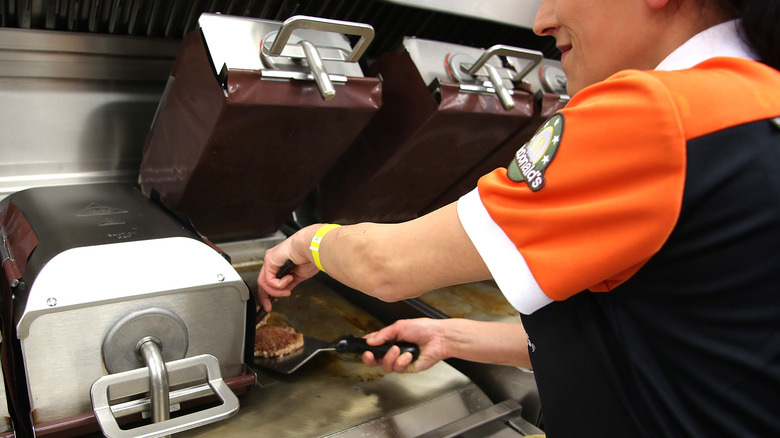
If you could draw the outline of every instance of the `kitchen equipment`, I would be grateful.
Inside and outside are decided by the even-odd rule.
[[[533,95],[534,113],[529,122],[514,133],[493,151],[476,164],[455,183],[442,193],[424,209],[424,213],[432,211],[457,200],[463,195],[476,187],[479,178],[499,167],[507,167],[516,153],[533,135],[543,122],[567,104],[570,98],[566,91],[566,77],[560,66],[559,61],[545,59],[538,65],[534,65],[527,69],[533,63],[515,58],[511,58],[507,61],[513,65],[515,69],[529,72],[525,76],[529,81]]]
[[[110,436],[159,436],[199,426],[234,415],[239,403],[229,386],[239,393],[254,383],[254,373],[246,367],[249,289],[222,253],[135,188],[121,183],[34,188],[18,192],[0,202],[0,227],[4,233],[3,308],[4,357],[11,355],[10,395],[18,434],[42,435],[83,432],[100,428]],[[139,419],[144,411],[152,415],[153,423],[120,428],[119,424]],[[217,401],[200,409],[189,406],[206,399]],[[172,410],[180,410],[183,415],[169,415]]]
[[[352,353],[361,354],[366,351],[371,351],[376,358],[382,358],[392,346],[398,346],[402,354],[408,352],[412,354],[415,361],[419,355],[419,348],[414,344],[402,342],[372,346],[368,345],[364,339],[349,335],[344,335],[333,341],[328,342],[304,336],[304,344],[302,348],[285,356],[268,358],[260,357],[255,357],[254,364],[282,373],[289,374],[294,372],[320,352],[333,351],[340,353]]]
[[[516,131],[527,124],[535,114],[530,87],[519,81],[529,68],[519,71],[503,66],[502,57],[519,57],[530,61],[530,70],[543,58],[541,52],[499,45],[484,49],[415,38],[403,38],[403,51],[379,55],[370,72],[382,78],[383,106],[350,148],[319,184],[316,208],[318,219],[329,222],[348,223],[363,221],[396,222],[418,217],[428,205]]]
[[[294,16],[283,22],[202,13],[198,22],[199,29],[185,36],[144,148],[140,172],[140,183],[144,193],[159,192],[164,205],[189,216],[197,229],[215,242],[251,238],[276,232],[376,112],[381,102],[381,84],[377,78],[365,78],[357,62],[373,37],[373,28],[363,24],[300,16]],[[353,47],[346,35],[360,37]]]

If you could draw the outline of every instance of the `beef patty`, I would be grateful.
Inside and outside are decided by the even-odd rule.
[[[294,328],[289,326],[267,325],[261,323],[256,326],[254,356],[267,358],[284,356],[293,352],[303,347],[304,341],[302,334],[298,333]]]

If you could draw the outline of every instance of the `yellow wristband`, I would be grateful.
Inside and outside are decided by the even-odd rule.
[[[328,232],[341,226],[337,224],[327,224],[320,227],[316,232],[311,241],[310,248],[314,261],[316,265],[321,271],[325,272],[320,260],[320,256],[319,251],[320,245],[323,238]]]

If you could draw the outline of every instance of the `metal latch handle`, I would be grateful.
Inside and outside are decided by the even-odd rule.
[[[312,72],[312,74],[320,92],[321,96],[325,101],[329,101],[335,98],[336,93],[335,88],[329,77],[327,72],[324,67],[322,60],[313,44],[304,40],[299,43],[303,49],[308,64]]]
[[[205,354],[165,363],[167,370],[170,375],[195,369],[205,369],[207,383],[212,392],[220,399],[221,403],[216,406],[164,421],[128,429],[121,429],[110,405],[109,394],[112,387],[138,387],[136,395],[149,391],[149,370],[145,367],[101,377],[94,382],[91,388],[93,410],[98,423],[105,436],[112,438],[148,438],[165,436],[191,429],[227,418],[235,414],[239,407],[238,399],[221,377],[218,360],[212,355]]]
[[[515,106],[514,101],[510,92],[503,84],[503,80],[500,75],[497,69],[491,65],[485,64],[484,66],[487,71],[489,80],[490,80],[503,107],[508,111],[514,109]]]
[[[488,73],[488,77],[494,88],[499,99],[506,110],[512,110],[515,105],[510,93],[503,84],[503,82],[496,68],[486,63],[492,56],[505,56],[531,60],[531,63],[527,65],[524,69],[513,78],[514,81],[520,80],[541,62],[543,58],[542,52],[503,45],[494,45],[484,52],[471,67],[463,66],[464,70],[472,76],[476,76],[479,70],[484,66]]]
[[[543,55],[540,51],[525,49],[504,45],[494,45],[485,51],[472,66],[468,68],[467,73],[475,77],[480,68],[493,56],[504,56],[527,60],[531,61],[521,72],[517,73],[513,79],[515,81],[520,80],[536,67],[543,59]]]
[[[289,18],[283,22],[279,31],[270,50],[270,55],[277,56],[281,54],[294,30],[299,29],[306,29],[360,36],[359,41],[353,46],[352,51],[347,57],[346,62],[357,62],[361,57],[373,39],[374,37],[374,30],[372,26],[365,24],[298,15]]]

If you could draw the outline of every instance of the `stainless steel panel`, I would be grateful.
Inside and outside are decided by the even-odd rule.
[[[161,40],[99,35],[78,35],[61,32],[47,32],[28,30],[0,29],[0,122],[3,135],[0,144],[0,200],[11,193],[31,187],[114,181],[136,183],[143,145],[178,47],[178,42]]]
[[[98,2],[64,2],[60,1],[32,2],[35,7],[21,11],[14,7],[16,2],[6,2],[8,9],[0,8],[0,26],[28,29],[45,29],[87,33],[126,35],[143,35],[151,37],[178,38],[197,27],[197,18],[202,12],[252,17],[280,21],[294,15],[306,15],[367,23],[375,27],[379,38],[369,51],[371,56],[394,49],[401,37],[411,35],[485,48],[498,43],[544,50],[549,58],[557,53],[552,37],[540,38],[532,34],[531,27],[540,0],[493,0],[486,2],[467,0],[328,0],[281,0],[267,1],[245,0],[205,0],[187,1],[107,0]]]
[[[0,78],[0,128],[3,134],[0,144],[2,159],[0,163],[0,199],[12,193],[31,187],[115,181],[135,183],[140,165],[141,150],[163,87],[137,83],[119,84],[74,80],[46,80],[19,78]]]
[[[60,2],[25,2],[29,7],[16,10],[11,6],[12,13],[2,22],[12,22],[22,28],[39,27],[51,28],[66,27],[75,30],[96,32],[100,31],[171,35],[177,35],[192,22],[192,15],[198,11],[221,12],[227,14],[260,14],[266,16],[274,9],[291,14],[301,13],[302,5],[292,0],[269,2],[241,1],[192,1],[156,2],[150,4],[141,0],[122,1],[112,0],[99,2],[77,3],[69,7],[63,7]],[[471,0],[383,0],[387,3],[434,11],[531,28],[536,11],[541,0],[492,0],[488,2],[479,2]],[[372,2],[365,1],[355,2],[354,6],[363,9],[372,8]],[[316,5],[322,11],[327,5]]]
[[[96,56],[171,59],[175,58],[179,45],[179,41],[159,38],[105,35],[90,35],[61,31],[48,31],[6,28],[0,30],[0,49],[14,51],[83,54]]]
[[[384,0],[390,3],[394,3],[416,8],[426,9],[470,17],[474,17],[512,25],[517,25],[527,28],[532,28],[534,19],[541,0],[495,0],[485,1],[463,0]]]

